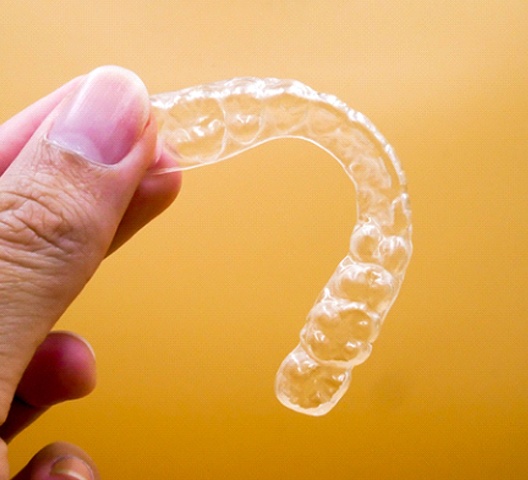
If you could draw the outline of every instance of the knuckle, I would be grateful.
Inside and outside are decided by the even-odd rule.
[[[15,190],[4,190],[0,192],[0,244],[5,248],[13,247],[39,256],[62,259],[78,252],[86,244],[88,237],[87,219],[78,199],[72,198],[72,193],[66,188],[60,189],[54,189],[32,178],[19,178]]]

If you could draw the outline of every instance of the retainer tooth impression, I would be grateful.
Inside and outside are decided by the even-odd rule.
[[[295,411],[314,416],[324,415],[334,407],[349,387],[352,369],[369,357],[384,320],[400,289],[412,252],[411,213],[404,172],[392,148],[364,115],[351,109],[334,96],[317,92],[298,81],[247,77],[225,81],[154,96],[150,99],[158,122],[159,136],[167,151],[172,153],[179,165],[157,173],[186,169],[219,162],[273,139],[291,137],[307,140],[325,150],[339,162],[355,186],[358,223],[352,232],[348,253],[338,266],[309,313],[300,334],[300,342],[280,365],[275,382],[275,393],[281,403]]]

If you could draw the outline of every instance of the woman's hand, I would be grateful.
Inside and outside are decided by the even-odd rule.
[[[181,178],[178,173],[155,176],[148,175],[148,170],[170,166],[171,162],[156,145],[157,130],[145,87],[135,74],[117,67],[103,67],[72,81],[0,126],[0,438],[0,480],[8,480],[7,443],[53,404],[87,395],[95,386],[95,360],[89,345],[78,336],[65,332],[50,332],[51,328],[89,280],[105,256],[117,248],[171,203],[179,191]],[[75,446],[58,442],[45,448],[14,478],[18,480],[71,479],[99,478],[90,458]]]

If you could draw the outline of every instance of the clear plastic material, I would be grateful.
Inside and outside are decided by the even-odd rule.
[[[318,93],[298,81],[273,79],[239,78],[169,93],[156,95],[151,98],[165,150],[173,154],[180,166],[165,171],[184,170],[221,161],[273,139],[289,137],[304,139],[324,149],[338,161],[356,188],[357,223],[353,229],[347,254],[337,267],[308,314],[307,321],[300,334],[300,342],[281,364],[276,377],[275,388],[277,397],[282,404],[300,413],[316,416],[324,415],[333,408],[349,387],[353,367],[367,360],[385,318],[399,291],[412,251],[411,232],[411,214],[404,173],[392,148],[364,115],[351,109],[334,96]]]

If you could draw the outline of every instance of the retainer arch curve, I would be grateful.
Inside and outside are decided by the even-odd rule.
[[[185,170],[222,161],[271,140],[290,137],[306,140],[325,150],[338,161],[354,184],[356,192],[357,221],[351,236],[349,250],[325,286],[309,313],[300,335],[300,343],[283,361],[276,376],[275,391],[280,402],[298,412],[315,416],[323,415],[333,408],[348,388],[353,367],[366,360],[387,314],[399,292],[412,251],[412,236],[411,214],[404,172],[392,148],[368,119],[333,96],[318,93],[299,81],[249,77],[229,80],[153,96],[151,100],[164,148],[176,158],[179,166],[156,172],[161,173],[177,170]]]

